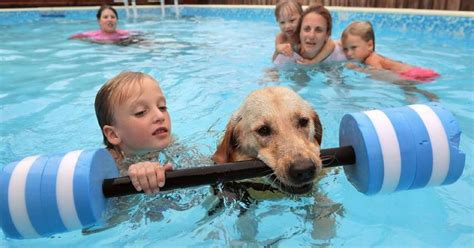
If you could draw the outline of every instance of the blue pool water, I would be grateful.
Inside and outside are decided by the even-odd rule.
[[[69,36],[80,31],[96,29],[95,10],[38,12],[0,12],[0,28],[2,35],[0,54],[0,168],[10,162],[30,155],[72,151],[76,149],[102,147],[102,137],[95,118],[93,103],[96,92],[105,81],[123,70],[148,72],[159,80],[167,98],[173,125],[173,133],[184,146],[205,156],[212,154],[231,114],[251,91],[267,85],[284,85],[293,88],[317,109],[324,127],[323,148],[338,146],[338,123],[345,113],[428,102],[428,98],[418,93],[405,92],[397,85],[372,79],[339,66],[279,70],[277,80],[270,60],[278,27],[274,21],[272,9],[216,9],[184,7],[179,18],[171,14],[162,19],[159,9],[141,9],[139,19],[126,19],[122,11],[119,28],[144,31],[147,42],[128,46],[100,45],[68,40]],[[474,199],[473,162],[474,142],[473,65],[474,59],[473,17],[467,17],[385,14],[339,11],[333,12],[334,22],[333,38],[337,39],[345,26],[352,20],[369,19],[375,26],[378,52],[394,59],[436,70],[443,76],[430,83],[418,85],[418,89],[434,94],[456,117],[463,131],[460,148],[466,153],[466,167],[459,181],[451,185],[368,197],[356,191],[346,179],[341,170],[333,170],[319,183],[312,197],[267,199],[250,208],[247,215],[239,217],[238,202],[229,204],[220,212],[207,216],[209,187],[181,190],[158,197],[157,201],[163,204],[158,213],[154,208],[135,209],[129,220],[111,229],[87,235],[77,231],[34,240],[9,240],[0,231],[0,247],[62,247],[68,245],[100,247],[182,247],[273,246],[278,247],[339,246],[356,247],[471,247],[474,243]]]

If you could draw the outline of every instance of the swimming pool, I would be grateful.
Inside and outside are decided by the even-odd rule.
[[[275,80],[268,72],[275,34],[278,30],[271,8],[203,8],[184,6],[178,19],[173,14],[161,19],[159,8],[140,9],[140,18],[126,20],[122,11],[119,28],[144,31],[149,42],[125,47],[66,40],[73,33],[97,28],[94,9],[70,11],[55,9],[42,11],[0,12],[0,25],[2,33],[0,88],[0,165],[31,155],[70,151],[75,149],[103,147],[93,108],[93,100],[98,89],[105,81],[125,69],[150,73],[160,81],[167,98],[173,124],[173,132],[180,142],[204,155],[212,154],[230,115],[237,108],[248,93],[265,85],[285,85],[293,88],[317,109],[324,127],[323,147],[335,147],[338,143],[338,123],[345,113],[428,102],[421,94],[406,94],[399,86],[370,79],[363,75],[334,66],[311,69],[294,68],[280,71],[280,80]],[[473,17],[439,16],[350,11],[346,9],[333,9],[334,24],[333,37],[337,39],[343,28],[353,19],[368,19],[374,23],[377,37],[377,50],[384,55],[412,64],[435,69],[443,76],[431,83],[416,86],[437,96],[440,102],[455,114],[463,131],[460,148],[466,152],[466,167],[462,177],[453,185],[368,197],[357,192],[337,169],[322,180],[314,197],[266,200],[251,208],[249,217],[240,217],[234,202],[209,218],[206,211],[208,187],[183,190],[161,197],[160,201],[166,203],[161,216],[153,217],[154,210],[145,211],[147,218],[138,212],[133,219],[106,231],[85,235],[78,231],[35,240],[9,240],[0,232],[0,247],[49,246],[118,246],[145,247],[158,245],[166,247],[185,246],[278,246],[282,247],[311,246],[342,246],[357,247],[378,246],[467,247],[473,244],[474,211],[472,158],[474,145],[473,118]]]

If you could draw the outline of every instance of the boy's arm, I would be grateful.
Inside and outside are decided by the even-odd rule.
[[[364,73],[370,74],[372,75],[378,71],[383,70],[384,68],[382,62],[383,58],[378,55],[374,52],[368,56],[362,64],[367,65],[365,67],[361,67],[360,65],[350,62],[349,61],[346,65],[347,68],[355,70]]]
[[[280,33],[276,36],[275,41],[275,49],[274,53],[272,57],[272,61],[274,61],[278,54],[280,54],[280,53],[286,56],[291,56],[293,53],[293,49],[292,51],[291,45],[286,39],[284,35],[281,33]]]
[[[383,58],[379,56],[379,55],[374,52],[372,52],[369,56],[364,62],[367,66],[373,69],[376,69],[381,70],[379,69],[384,69],[382,62]]]
[[[366,67],[362,67],[355,63],[350,62],[349,61],[346,65],[347,68],[358,71],[359,72],[366,73],[370,73],[370,68]]]
[[[319,63],[329,56],[333,51],[335,48],[335,42],[330,38],[328,38],[328,40],[325,44],[321,49],[321,50],[314,58],[310,59],[304,59],[298,60],[299,65],[300,64],[303,64],[310,65]]]
[[[128,170],[128,174],[132,183],[137,191],[143,191],[147,194],[153,194],[158,192],[160,187],[163,187],[165,183],[165,172],[172,170],[172,165],[169,163],[163,166],[158,162],[147,162],[141,162],[130,165]]]
[[[275,60],[278,55],[278,53],[276,49],[275,50],[272,57],[272,62]]]

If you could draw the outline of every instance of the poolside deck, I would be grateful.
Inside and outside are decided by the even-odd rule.
[[[342,0],[299,0],[302,4],[307,5],[317,2],[324,4],[326,6],[339,6],[362,7],[393,8],[429,9],[459,11],[474,11],[474,1],[470,0],[362,0],[358,1]],[[44,0],[40,1],[36,0],[4,0],[0,2],[0,8],[31,7],[50,7],[73,6],[98,6],[103,4],[116,5],[122,5],[122,3],[114,3],[114,0]],[[236,5],[240,4],[247,5],[275,5],[278,0],[179,0],[180,4],[229,4]],[[157,2],[149,2],[149,0],[136,0],[138,5],[143,5],[160,4]],[[165,0],[167,4],[172,4],[174,0]]]

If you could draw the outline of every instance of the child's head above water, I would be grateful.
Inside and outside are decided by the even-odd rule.
[[[275,16],[281,30],[286,36],[290,37],[296,34],[296,30],[299,23],[300,18],[303,12],[301,4],[296,0],[282,0],[278,2],[275,8]]]
[[[375,51],[375,37],[374,33],[373,28],[370,22],[364,21],[358,21],[350,24],[342,33],[341,38],[342,43],[344,52],[346,56],[349,60],[354,60],[362,62],[373,52]]]
[[[118,14],[116,10],[111,6],[107,5],[102,5],[97,12],[96,15],[97,20],[100,20],[103,13],[104,12],[107,10],[110,10],[115,16],[117,20],[118,18]]]
[[[117,27],[118,15],[116,10],[112,7],[107,5],[103,5],[98,11],[96,15],[98,22],[99,25],[102,32],[108,33],[112,33],[116,32]]]
[[[171,141],[171,125],[169,113],[167,112],[166,101],[157,81],[150,76],[146,74],[138,72],[123,72],[105,83],[96,95],[95,104],[96,115],[103,134],[104,143],[108,148],[116,151],[123,155],[142,153],[156,150],[160,150],[168,146]]]

